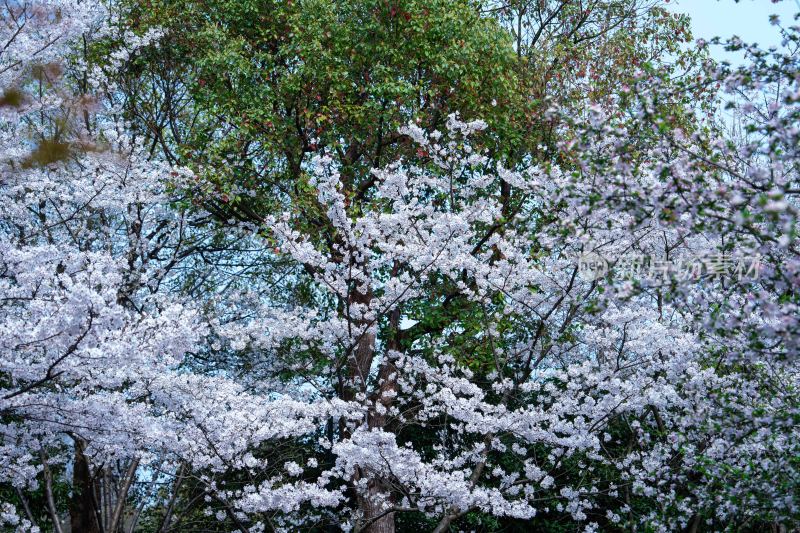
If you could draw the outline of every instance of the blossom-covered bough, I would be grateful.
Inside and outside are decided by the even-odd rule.
[[[566,520],[579,529],[717,530],[754,523],[794,523],[798,518],[798,316],[798,100],[797,28],[785,28],[786,53],[750,51],[749,66],[733,70],[711,65],[688,86],[642,69],[625,102],[609,98],[561,118],[563,139],[550,160],[506,168],[483,148],[487,124],[450,115],[445,131],[427,131],[414,121],[398,132],[411,149],[357,183],[323,146],[304,165],[302,184],[314,201],[301,204],[277,190],[276,213],[250,210],[247,191],[232,199],[204,181],[204,169],[167,166],[119,117],[111,72],[158,39],[157,33],[136,37],[98,3],[46,1],[6,5],[13,22],[2,28],[2,164],[0,181],[0,480],[9,499],[0,510],[4,527],[62,531],[68,513],[72,531],[119,531],[148,514],[161,532],[179,524],[185,507],[203,506],[230,530],[311,530],[319,524],[372,533],[417,526],[440,532],[488,519],[535,525]],[[674,101],[718,84],[735,110],[735,137]],[[124,43],[98,66],[72,53],[86,33]],[[587,256],[601,257],[608,270],[588,273],[582,268]],[[180,491],[189,483],[201,490],[187,502]],[[287,285],[303,297],[290,300],[279,293]],[[209,213],[225,219],[222,228],[209,224]],[[199,207],[186,209],[185,194]]]

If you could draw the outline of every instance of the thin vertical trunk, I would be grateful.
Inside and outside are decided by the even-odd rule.
[[[109,524],[107,528],[108,533],[114,533],[120,528],[126,501],[129,490],[135,476],[139,463],[139,458],[134,458],[129,466],[124,477],[121,482],[119,489],[116,495],[116,499],[115,503]]]
[[[41,455],[45,485],[46,500],[48,509],[53,525],[55,533],[62,533],[61,521],[56,508],[53,492],[53,483],[52,474],[49,467],[47,455],[44,450],[41,450]]]
[[[17,495],[20,500],[27,518],[33,526],[37,526],[37,522],[31,511],[30,506],[26,497],[22,490],[18,488],[16,488]]]
[[[158,533],[165,533],[170,527],[175,506],[175,503],[178,497],[179,491],[184,478],[183,479],[184,468],[185,468],[183,463],[181,463],[177,471],[175,484],[174,484],[171,496],[165,512],[164,517],[158,530]]]

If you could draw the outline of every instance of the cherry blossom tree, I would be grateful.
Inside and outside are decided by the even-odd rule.
[[[108,84],[82,59],[73,56],[75,42],[112,33],[112,17],[102,4],[90,2],[8,2],[4,4],[0,64],[3,90],[0,181],[2,185],[1,281],[2,293],[0,424],[2,436],[1,478],[15,488],[26,514],[21,518],[9,508],[5,521],[22,529],[37,528],[38,510],[31,511],[23,491],[43,483],[50,526],[61,532],[60,508],[54,498],[54,470],[71,463],[72,475],[71,526],[73,531],[96,531],[100,523],[113,530],[121,520],[122,507],[144,450],[159,427],[160,414],[144,400],[153,381],[162,378],[204,334],[195,309],[169,297],[159,286],[169,283],[170,270],[181,258],[185,236],[182,217],[167,209],[164,187],[168,169],[151,160],[96,97]],[[108,516],[94,517],[94,476],[116,460],[125,465],[118,492],[107,483],[100,494],[102,511]],[[82,73],[81,81],[95,90],[81,93],[73,79]],[[130,40],[118,57],[146,43]]]

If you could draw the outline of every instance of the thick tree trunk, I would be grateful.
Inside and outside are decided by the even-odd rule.
[[[381,506],[379,497],[380,489],[379,483],[371,479],[368,497],[359,499],[359,506],[364,514],[364,522],[365,526],[362,533],[395,533],[395,518],[394,513],[388,512]],[[371,486],[374,481],[376,486]]]
[[[365,517],[366,533],[395,533],[395,513],[386,511],[384,504],[385,498],[380,495],[390,494],[390,488],[384,481],[377,479],[370,480],[368,497],[361,505]],[[376,407],[369,412],[368,426],[372,429],[383,429],[387,421],[386,412],[391,407],[397,388],[397,368],[392,360],[388,358],[382,364],[378,374],[378,381],[375,392],[371,397]],[[387,351],[398,350],[397,336],[400,315],[399,310],[395,310],[391,315],[392,336],[387,343]]]
[[[347,370],[346,381],[343,385],[341,392],[342,399],[353,402],[357,393],[365,390],[370,369],[374,355],[376,337],[373,329],[362,331],[370,325],[359,321],[353,321],[352,325],[360,335],[348,356],[346,363]],[[370,290],[366,295],[355,290],[347,303],[348,307],[354,304],[368,305],[373,297]]]
[[[370,477],[370,473],[359,471],[353,476],[353,481],[358,482],[366,475],[368,479],[368,488],[366,493],[362,493],[357,496],[358,509],[362,512],[362,520],[357,529],[358,533],[395,533],[394,512],[387,512],[385,504],[386,496],[388,487],[384,484],[382,480],[376,477]]]
[[[390,493],[389,488],[384,481],[368,472],[357,472],[353,479],[354,483],[367,477],[367,491],[357,495],[357,505],[362,514],[362,524],[359,529],[363,533],[395,533],[394,513],[387,513],[385,507],[385,495]],[[348,361],[348,381],[345,385],[342,395],[343,399],[352,401],[358,392],[366,393],[369,375],[375,355],[376,336],[369,324],[357,323],[359,330],[368,329],[362,333]],[[371,395],[369,399],[386,406],[382,393],[387,386],[388,369],[385,363],[379,372],[379,383],[375,394]],[[372,407],[368,414],[367,423],[370,428],[384,428],[386,417]],[[356,291],[352,297],[352,302],[368,306],[373,296],[370,290],[366,295]]]
[[[100,528],[97,518],[94,496],[94,485],[86,458],[83,452],[84,444],[80,439],[75,439],[75,451],[73,473],[72,494],[69,508],[71,531],[75,533],[100,533]]]

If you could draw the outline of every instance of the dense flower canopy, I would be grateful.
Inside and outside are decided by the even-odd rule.
[[[583,2],[523,2],[527,8],[490,2],[224,2],[12,0],[0,7],[0,528],[12,531],[438,531],[664,531],[796,527],[800,520],[800,254],[797,246],[800,175],[800,26],[778,26],[784,46],[766,51],[734,39],[725,45],[746,58],[739,68],[713,62],[704,43],[691,43],[683,18],[668,14],[657,1],[613,0],[586,8]],[[397,35],[419,40],[412,61]],[[482,89],[475,79],[492,74]]]

